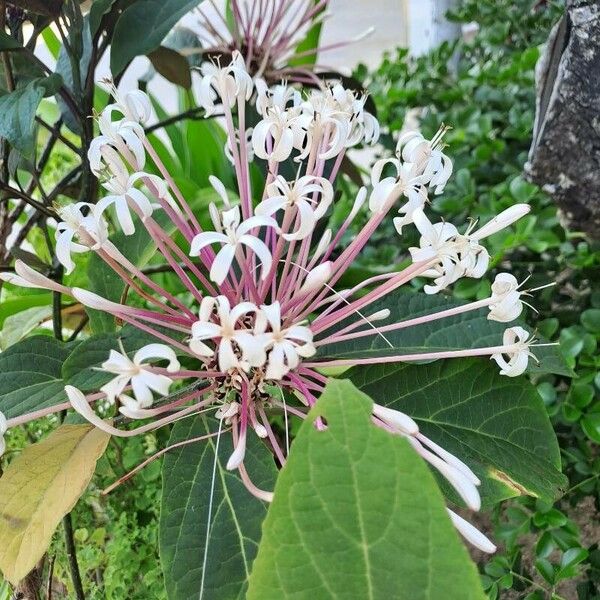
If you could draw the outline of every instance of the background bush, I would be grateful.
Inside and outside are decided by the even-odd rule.
[[[445,138],[456,171],[442,195],[432,202],[432,209],[448,220],[457,224],[469,217],[485,221],[517,201],[532,204],[531,214],[516,225],[514,231],[492,237],[495,270],[510,270],[520,281],[530,276],[526,288],[555,282],[557,286],[535,293],[531,301],[540,314],[528,310],[528,318],[541,336],[560,340],[562,350],[577,378],[543,376],[535,381],[560,440],[564,472],[571,482],[565,496],[552,507],[530,498],[508,501],[495,508],[486,529],[501,543],[501,551],[489,561],[480,560],[484,582],[490,598],[542,598],[590,599],[599,597],[600,565],[598,510],[600,506],[600,461],[596,444],[600,442],[600,357],[596,349],[600,336],[600,252],[579,233],[563,228],[555,206],[542,190],[524,180],[523,170],[532,136],[535,103],[534,70],[543,43],[564,9],[559,2],[464,0],[450,18],[460,23],[478,22],[479,30],[472,42],[445,43],[425,56],[411,59],[403,48],[388,56],[373,73],[361,66],[355,75],[366,82],[378,110],[378,118],[392,133],[403,129],[406,119],[417,118],[425,136],[432,136],[442,122],[452,127]],[[461,280],[449,292],[461,299],[483,298],[489,294],[489,281]],[[396,234],[390,228],[387,247],[380,255],[367,258],[370,265],[386,260]],[[392,150],[396,141],[387,133],[383,143]]]

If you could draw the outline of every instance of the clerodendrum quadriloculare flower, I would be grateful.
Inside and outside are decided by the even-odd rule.
[[[509,274],[498,274],[488,298],[444,311],[390,323],[388,309],[365,314],[371,304],[420,276],[433,280],[424,290],[433,295],[463,277],[482,278],[490,262],[484,240],[529,212],[525,204],[514,205],[484,225],[460,229],[446,222],[432,223],[425,212],[430,187],[439,193],[452,173],[450,160],[442,151],[443,128],[432,141],[415,132],[401,137],[396,157],[373,167],[371,191],[362,187],[341,225],[335,231],[319,227],[335,203],[334,186],[345,152],[356,144],[376,142],[379,128],[375,118],[365,110],[364,96],[335,83],[303,94],[282,84],[270,90],[261,83],[257,90],[237,55],[231,64],[203,69],[202,99],[211,111],[219,104],[223,112],[239,202],[215,176],[210,178],[217,200],[209,207],[214,229],[206,231],[145,136],[143,126],[150,114],[150,101],[139,90],[122,94],[113,89],[116,100],[99,117],[102,131],[88,152],[92,167],[108,194],[96,205],[80,203],[62,208],[56,231],[57,257],[69,273],[76,268],[72,253],[94,252],[112,269],[136,297],[133,305],[106,299],[91,291],[56,283],[18,260],[13,273],[1,277],[16,285],[48,289],[69,295],[85,306],[106,312],[156,338],[130,357],[122,347],[113,349],[100,368],[108,380],[98,392],[88,395],[69,385],[65,390],[74,409],[97,426],[117,436],[131,436],[170,423],[186,415],[215,410],[215,418],[233,434],[234,450],[227,467],[238,470],[250,492],[269,501],[272,492],[256,488],[244,464],[245,446],[249,429],[268,441],[281,465],[287,459],[269,423],[270,410],[289,411],[302,418],[316,401],[327,380],[318,369],[326,367],[470,356],[490,356],[507,376],[518,376],[527,366],[532,339],[522,327],[508,328],[497,346],[440,352],[395,354],[378,357],[328,360],[321,349],[334,342],[375,335],[487,307],[490,319],[504,323],[515,319],[523,309],[521,285]],[[385,218],[395,218],[398,231],[414,226],[420,234],[419,247],[409,248],[413,263],[402,270],[365,280],[350,290],[335,291],[339,281]],[[470,508],[479,509],[478,479],[466,464],[423,435],[410,416],[375,404],[372,419],[386,431],[408,438],[415,450],[447,479]],[[161,257],[185,287],[186,293],[171,293],[138,268],[110,241],[108,220],[128,236],[141,226],[151,236]],[[111,424],[97,414],[92,404],[101,399],[116,404],[127,419],[155,419],[129,431]],[[453,512],[452,520],[465,537],[488,552],[494,545]],[[253,190],[248,164],[254,154],[267,165],[265,185]],[[0,438],[9,427],[50,412],[51,408],[14,419],[0,419]],[[252,135],[244,125],[251,95],[260,117]],[[194,382],[181,393],[168,395],[173,382]],[[296,396],[305,409],[286,405],[284,390]],[[162,176],[143,171],[148,154]],[[284,176],[282,162],[293,165],[296,177]],[[365,211],[364,227],[353,225],[356,215]],[[393,167],[394,175],[382,177],[385,165]],[[196,367],[182,369],[180,357]],[[344,234],[359,229],[353,237]]]
[[[261,78],[265,81],[274,84],[284,80],[312,84],[319,83],[317,71],[330,71],[328,67],[321,66],[314,58],[320,58],[329,50],[337,49],[359,41],[372,32],[373,28],[369,28],[354,38],[303,50],[297,48],[312,28],[320,25],[329,15],[328,8],[330,0],[270,0],[266,2],[257,2],[250,0],[230,0],[227,14],[221,11],[214,0],[205,0],[197,6],[199,30],[197,34],[201,47],[201,52],[207,55],[229,57],[235,50],[244,54],[245,67],[253,78]]]

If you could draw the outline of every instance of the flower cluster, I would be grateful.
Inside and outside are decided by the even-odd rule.
[[[229,57],[235,50],[244,54],[244,67],[253,78],[261,78],[272,84],[285,80],[314,85],[319,85],[318,71],[330,69],[321,67],[313,58],[321,56],[328,51],[356,43],[371,33],[373,29],[369,28],[354,38],[303,50],[297,48],[312,28],[318,27],[328,16],[329,0],[273,0],[249,3],[241,0],[231,0],[226,15],[213,0],[198,3],[197,12],[199,16],[197,31],[199,47],[198,53],[216,57]]]
[[[317,352],[312,343],[313,335],[310,328],[299,323],[285,328],[282,324],[280,303],[276,301],[269,305],[263,305],[259,308],[251,302],[242,302],[232,309],[226,296],[218,296],[217,298],[205,297],[201,303],[198,321],[193,324],[191,330],[190,349],[197,355],[203,357],[213,357],[216,351],[204,342],[210,340],[218,347],[217,360],[219,369],[225,373],[235,369],[248,373],[251,368],[264,368],[264,377],[268,380],[281,380],[289,371],[298,367],[301,358],[309,358]],[[249,328],[243,324],[244,317],[253,315],[253,326]]]
[[[143,132],[151,111],[148,98],[138,91],[121,94],[111,87],[115,101],[99,115],[100,134],[89,150],[89,161],[108,194],[95,205],[81,203],[59,209],[62,220],[56,228],[57,257],[68,273],[77,267],[72,255],[92,251],[113,270],[130,291],[118,302],[90,291],[57,283],[17,260],[14,273],[0,275],[12,284],[49,289],[72,297],[86,307],[102,311],[156,338],[131,356],[123,347],[113,350],[99,369],[112,377],[98,392],[86,395],[70,385],[65,388],[72,407],[94,424],[115,435],[128,436],[154,429],[187,415],[213,410],[217,419],[233,433],[234,448],[227,467],[238,470],[249,491],[268,501],[272,493],[256,488],[245,470],[244,459],[248,428],[267,440],[281,465],[287,458],[270,426],[269,411],[283,411],[304,418],[328,382],[320,368],[390,362],[407,362],[467,356],[487,356],[497,361],[503,375],[515,376],[526,370],[532,340],[522,327],[507,328],[500,346],[408,354],[396,347],[390,355],[328,359],[329,344],[376,335],[487,307],[489,319],[504,323],[515,319],[522,312],[524,292],[511,274],[497,275],[489,298],[435,313],[390,323],[387,308],[368,315],[367,307],[418,277],[434,279],[424,290],[433,295],[463,277],[483,277],[490,260],[483,241],[529,212],[526,205],[515,205],[477,229],[472,225],[462,234],[451,223],[431,223],[424,212],[429,190],[440,193],[452,172],[451,160],[442,152],[443,128],[432,141],[415,132],[401,137],[396,158],[376,162],[371,173],[371,190],[361,187],[350,210],[337,230],[322,227],[335,202],[334,187],[347,149],[377,140],[380,125],[365,109],[365,96],[334,82],[304,94],[283,84],[269,88],[261,81],[253,82],[238,54],[228,65],[205,64],[199,98],[209,112],[222,107],[228,140],[226,151],[234,166],[238,199],[217,177],[211,177],[215,200],[209,208],[214,230],[206,231]],[[413,263],[401,270],[368,278],[351,289],[337,290],[338,282],[398,202],[397,231],[413,224],[421,234],[419,248],[409,248]],[[419,454],[447,479],[471,509],[479,509],[478,479],[462,461],[423,435],[411,417],[377,404],[372,419],[391,434],[405,436]],[[151,237],[165,264],[185,288],[185,293],[170,293],[132,262],[109,240],[108,214],[125,235],[132,235],[141,226]],[[101,398],[116,404],[121,414],[130,419],[156,419],[133,429],[119,428],[97,415],[92,404]],[[453,512],[452,520],[465,537],[488,552],[494,545]],[[256,157],[265,168],[265,185],[253,190],[249,163]],[[0,435],[10,426],[52,411],[52,407],[15,420],[0,420]],[[244,125],[251,98],[260,118],[252,131]],[[175,381],[193,381],[181,394],[169,394]],[[150,157],[161,175],[145,173],[146,156]],[[294,395],[303,406],[288,406],[284,392]],[[361,229],[353,225],[358,213],[366,213]],[[169,219],[178,239],[161,224]]]

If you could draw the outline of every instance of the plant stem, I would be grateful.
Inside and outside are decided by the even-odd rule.
[[[0,180],[0,188],[7,192],[8,194],[5,199],[12,197],[20,198],[29,204],[48,217],[56,218],[57,216],[54,211],[49,209],[39,202],[20,191],[11,187],[11,186]]]
[[[63,526],[65,534],[65,542],[72,582],[74,587],[75,595],[77,600],[85,600],[84,592],[77,558],[74,540],[72,518],[70,513],[63,518]]]
[[[154,131],[173,124],[185,119],[194,119],[200,117],[204,112],[204,107],[195,107],[188,110],[158,122],[152,125],[145,128],[145,133],[148,134]]]
[[[73,526],[71,514],[69,512],[63,519],[63,525],[66,548],[72,582],[74,587],[75,595],[77,600],[85,600],[82,582],[79,567],[77,560],[76,550],[73,532]],[[62,331],[61,296],[61,292],[53,292],[53,331],[55,338],[61,341],[63,340]],[[62,265],[54,269],[53,277],[58,283],[62,283],[63,273]]]
[[[56,339],[63,342],[62,329],[62,316],[61,311],[62,305],[60,292],[53,292],[53,332]]]
[[[52,600],[53,590],[52,586],[53,580],[54,569],[56,557],[55,553],[51,559],[50,563],[48,576],[46,596],[46,600]]]

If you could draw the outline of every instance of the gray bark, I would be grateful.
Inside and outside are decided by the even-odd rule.
[[[567,0],[566,13],[552,31],[544,52],[536,68],[537,102],[533,140],[525,170],[529,179],[540,186],[554,198],[570,228],[583,231],[600,240],[600,3],[596,0]]]

